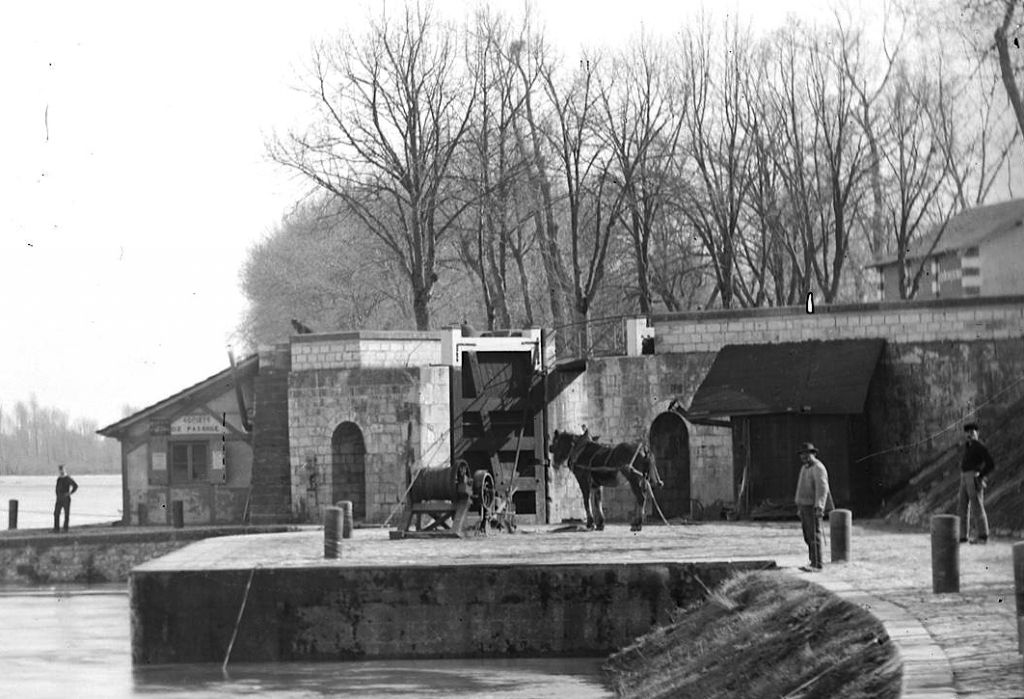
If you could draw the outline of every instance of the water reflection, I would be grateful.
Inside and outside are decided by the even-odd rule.
[[[178,696],[186,691],[189,697],[223,697],[255,695],[288,698],[348,695],[368,699],[393,699],[399,697],[445,698],[460,697],[516,699],[592,698],[613,696],[600,682],[598,659],[518,659],[514,660],[452,660],[322,663],[293,663],[270,665],[231,665],[225,674],[217,666],[197,665],[135,669],[134,674],[136,695],[144,696]]]
[[[117,699],[121,697],[216,698],[257,695],[277,699],[305,697],[350,696],[365,699],[393,699],[397,697],[419,697],[527,699],[586,699],[613,696],[602,682],[597,659],[450,660],[325,663],[231,664],[224,674],[219,665],[174,665],[135,667],[131,665],[127,594],[123,586],[102,586],[0,591],[0,696],[25,698],[66,696],[78,699]]]

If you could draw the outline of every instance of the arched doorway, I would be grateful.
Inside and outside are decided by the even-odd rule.
[[[688,428],[683,418],[676,413],[666,412],[657,416],[650,427],[649,442],[660,475],[665,487],[655,490],[655,496],[660,507],[666,518],[691,516],[690,505],[690,456]]]
[[[337,427],[332,437],[331,505],[344,500],[353,502],[353,520],[366,520],[366,492],[365,463],[366,449],[362,433],[358,426],[351,422],[344,422]]]

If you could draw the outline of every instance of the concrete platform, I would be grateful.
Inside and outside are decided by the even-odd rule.
[[[231,658],[240,661],[249,653],[269,658],[265,638],[306,638],[305,657],[318,657],[316,648],[332,649],[352,638],[351,621],[331,614],[355,601],[381,615],[390,603],[380,591],[397,586],[435,608],[439,615],[416,618],[422,649],[442,655],[485,619],[495,620],[490,638],[508,638],[510,632],[558,616],[545,610],[529,587],[553,589],[551,575],[572,575],[591,582],[562,588],[586,603],[558,621],[565,633],[619,612],[626,600],[642,601],[623,616],[646,615],[647,623],[661,623],[665,609],[702,586],[712,587],[726,565],[742,567],[779,566],[814,580],[878,616],[902,651],[906,698],[977,696],[1004,699],[1023,697],[1021,656],[1017,653],[1011,541],[961,548],[961,592],[952,596],[931,594],[930,539],[927,531],[897,531],[854,523],[849,562],[829,565],[818,575],[797,572],[807,556],[797,522],[787,523],[713,523],[666,527],[652,525],[639,534],[617,525],[603,532],[552,533],[555,527],[527,528],[513,534],[455,540],[389,540],[387,530],[357,529],[353,539],[344,540],[341,559],[323,559],[323,531],[316,528],[293,533],[208,539],[132,570],[133,656],[136,662],[174,662],[165,649],[188,638],[208,656],[204,660],[222,662],[243,599],[247,599]],[[455,618],[452,585],[475,615],[473,624],[444,626]],[[527,654],[528,650],[515,644],[476,650],[503,655]],[[374,643],[390,642],[378,625]],[[616,587],[630,593],[620,597],[607,596]],[[601,642],[613,642],[615,634],[608,632]]]

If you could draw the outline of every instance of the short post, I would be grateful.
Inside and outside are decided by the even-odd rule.
[[[830,532],[831,562],[844,562],[850,560],[850,552],[852,528],[852,511],[847,509],[835,509],[829,514]]]
[[[148,523],[148,506],[144,503],[137,503],[137,510],[138,526],[146,526]]]
[[[354,524],[353,519],[353,503],[350,501],[339,501],[335,505],[343,511],[343,519],[342,538],[347,539],[351,538]]]
[[[344,525],[343,520],[344,514],[342,508],[338,507],[326,507],[324,513],[324,557],[333,559],[340,557],[341,549],[341,540],[343,536],[343,529]]]
[[[931,541],[933,593],[937,594],[959,592],[959,536],[960,526],[959,517],[952,515],[936,515],[931,518]]]
[[[1013,545],[1013,559],[1016,609],[1018,634],[1018,652],[1024,654],[1024,542],[1020,542]]]
[[[19,502],[15,499],[11,499],[9,502],[9,529],[13,530],[17,529],[18,509]]]
[[[180,500],[174,500],[172,503],[172,523],[174,528],[183,528],[184,524],[184,503]]]

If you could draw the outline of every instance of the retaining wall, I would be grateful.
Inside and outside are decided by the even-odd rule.
[[[653,315],[649,321],[655,326],[657,354],[712,355],[726,344],[755,344],[882,337],[886,344],[866,408],[873,455],[868,467],[876,489],[886,492],[905,482],[931,459],[961,439],[960,425],[968,418],[990,424],[1005,416],[1006,410],[1024,395],[1024,296],[976,298],[816,306],[810,315],[803,307],[748,309]],[[679,400],[687,407],[694,392],[682,391]]]
[[[232,662],[389,659],[394,658],[523,657],[605,655],[628,644],[657,625],[668,623],[671,611],[697,601],[735,571],[774,567],[764,560],[735,563],[628,563],[597,565],[443,565],[439,566],[256,568],[249,587],[250,570],[133,571],[130,579],[133,662],[137,664],[223,662],[243,598],[247,601],[231,654]]]
[[[126,582],[132,568],[205,538],[252,533],[265,533],[288,531],[283,525],[248,529],[235,527],[226,528],[168,529],[150,530],[135,528],[119,530],[115,533],[61,534],[45,533],[0,537],[0,585],[30,585],[64,583],[95,583]]]

